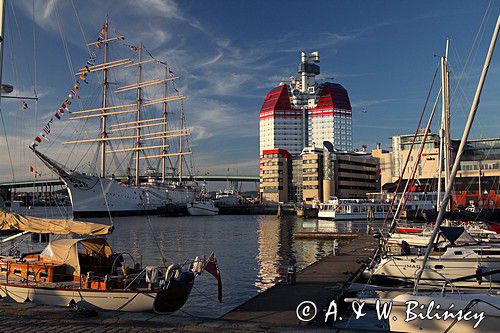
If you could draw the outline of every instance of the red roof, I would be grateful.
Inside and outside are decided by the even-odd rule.
[[[328,110],[339,109],[352,111],[351,105],[347,91],[341,84],[327,82],[320,85],[320,96],[318,100],[317,105],[312,111],[317,110],[323,110],[330,109]]]
[[[319,96],[317,106],[309,111],[309,116],[316,116],[333,115],[335,109],[335,113],[344,113],[349,116],[352,110],[348,94],[346,90],[341,84],[326,82],[319,86]],[[260,120],[277,117],[301,117],[302,113],[302,109],[292,109],[290,98],[289,87],[286,83],[275,87],[268,93],[260,110],[259,115]]]
[[[291,155],[287,150],[281,149],[279,149],[275,148],[277,149],[272,149],[264,150],[262,151],[262,155],[266,155],[277,154],[285,158],[290,158],[291,156]]]
[[[260,113],[260,119],[264,119],[277,116],[280,117],[300,117],[300,110],[293,110],[291,106],[288,85],[284,84],[275,87],[268,93],[261,108]]]

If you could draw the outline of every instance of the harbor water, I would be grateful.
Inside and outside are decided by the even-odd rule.
[[[223,281],[223,303],[217,301],[217,282],[210,274],[203,274],[196,279],[195,286],[187,303],[181,310],[181,314],[217,318],[283,279],[289,266],[295,265],[300,269],[333,252],[334,240],[294,239],[293,234],[298,231],[366,232],[367,221],[345,222],[337,222],[314,219],[303,220],[294,216],[286,216],[279,218],[272,216],[241,215],[225,215],[206,217],[168,217],[150,216],[116,217],[112,219],[115,229],[109,237],[109,243],[115,252],[126,252],[143,265],[161,265],[163,258],[169,264],[173,262],[182,264],[186,260],[210,255],[213,250],[217,258]],[[67,213],[58,208],[48,207],[29,210],[30,215],[61,217]],[[82,220],[110,224],[110,218],[89,218]]]

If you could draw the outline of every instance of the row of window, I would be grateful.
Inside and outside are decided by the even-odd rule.
[[[338,168],[338,171],[341,172],[351,173],[367,175],[376,175],[377,173],[376,171],[362,170],[350,169],[342,168]]]
[[[282,174],[283,172],[283,170],[264,170],[260,173],[265,174]]]
[[[370,163],[361,162],[345,160],[343,160],[342,159],[341,164],[350,165],[361,166],[372,167],[372,168],[376,167],[376,164]]]
[[[261,164],[264,166],[282,166],[283,164],[283,162],[265,162]]]
[[[337,187],[341,190],[363,190],[372,191],[376,189],[376,186],[352,186],[344,185],[340,185]]]
[[[337,178],[339,179],[337,180],[342,181],[352,181],[356,182],[371,183],[375,184],[376,182],[376,180],[372,179],[354,178],[352,177],[341,177],[343,176]]]
[[[481,170],[495,170],[500,169],[500,163],[490,163],[486,164],[481,164]],[[468,171],[475,170],[479,170],[479,165],[477,164],[467,164],[461,166],[461,170]]]
[[[264,182],[283,182],[283,178],[279,177],[281,178],[261,178],[261,181]]]

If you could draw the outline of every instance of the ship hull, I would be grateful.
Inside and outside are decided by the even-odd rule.
[[[156,213],[158,209],[166,204],[172,204],[178,206],[184,206],[193,200],[196,194],[196,190],[192,188],[171,188],[164,186],[153,185],[135,186],[123,184],[115,180],[83,175],[74,173],[69,177],[61,177],[67,186],[72,205],[74,217],[123,216],[144,215]]]
[[[213,216],[218,215],[218,209],[216,208],[196,207],[189,207],[187,210],[189,215],[194,216]]]
[[[66,307],[74,303],[83,302],[100,310],[132,312],[153,312],[165,313],[174,312],[181,308],[186,302],[190,294],[194,281],[194,275],[186,283],[177,285],[168,289],[147,291],[105,290],[89,290],[76,288],[72,289],[66,288],[52,288],[10,284],[4,283],[0,284],[0,297],[11,299],[18,303],[22,303],[28,300],[40,305],[62,306]]]
[[[129,292],[125,291],[121,292],[81,290],[82,289],[56,289],[2,284],[0,290],[0,296],[10,298],[19,303],[23,303],[28,299],[36,304],[56,306],[69,306],[72,302],[78,302],[82,301],[103,310],[134,312],[140,312],[153,311],[153,304],[158,292]]]

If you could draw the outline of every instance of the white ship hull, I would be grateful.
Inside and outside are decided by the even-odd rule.
[[[366,220],[367,218],[367,213],[342,213],[334,211],[331,211],[319,210],[318,215],[319,218],[331,219],[340,220],[338,221],[359,220]],[[383,212],[376,212],[372,215],[374,219],[381,219],[379,220],[385,219],[387,213]],[[392,214],[389,215],[392,217]]]
[[[444,282],[469,276],[470,278],[464,281],[453,282],[453,286],[476,288],[487,288],[491,287],[490,283],[496,284],[500,283],[500,273],[485,276],[479,281],[474,277],[480,267],[482,272],[497,271],[500,269],[500,259],[488,257],[478,258],[468,258],[464,256],[455,258],[433,257],[429,258],[425,269],[422,274],[420,285],[431,285],[442,286]],[[390,256],[390,257],[382,259],[373,272],[373,277],[394,279],[404,281],[413,282],[418,272],[422,266],[422,257],[416,258],[413,256]]]
[[[499,331],[500,323],[500,311],[496,309],[500,306],[500,297],[498,296],[483,294],[464,294],[460,295],[454,294],[434,297],[403,294],[393,299],[389,323],[391,332],[415,332],[428,333],[439,332],[462,333],[472,332],[491,333]],[[478,322],[477,318],[468,320],[456,320],[451,316],[445,320],[436,318],[444,318],[445,311],[455,314],[463,310],[464,314],[468,311],[474,314],[484,313],[484,318],[475,329],[474,325]],[[411,310],[411,316],[418,315],[412,320],[407,320],[408,316],[408,302],[416,302],[424,308],[416,307]],[[428,312],[434,317],[431,319],[427,317]],[[428,306],[434,301],[434,307]],[[435,309],[437,304],[440,305],[439,309]],[[453,307],[450,311],[449,308],[453,303]]]
[[[121,184],[113,180],[91,176],[85,176],[78,174],[73,179],[62,178],[67,186],[72,205],[73,213],[74,217],[106,215],[109,213],[113,215],[141,215],[155,210],[163,204],[166,200],[166,192],[153,187],[138,187]]]
[[[184,206],[193,200],[196,194],[195,190],[191,188],[171,188],[162,186],[152,185],[137,186],[122,184],[114,180],[82,175],[79,174],[72,179],[62,178],[67,186],[73,209],[73,215],[76,217],[105,215],[109,214],[114,215],[141,215],[156,211],[160,207],[166,204],[173,204],[177,206]]]
[[[37,304],[56,306],[67,306],[72,302],[78,302],[83,301],[96,307],[103,310],[122,311],[138,312],[147,311],[153,311],[153,307],[157,292],[119,291],[96,291],[77,289],[58,289],[22,286],[6,285],[0,285],[0,296],[10,298],[17,302],[22,303],[27,299]]]
[[[189,203],[193,201],[199,191],[195,187],[172,186],[168,186],[161,184],[146,184],[142,186],[137,186],[121,183],[116,180],[86,175],[73,171],[70,172],[56,162],[34,149],[34,153],[52,170],[57,174],[67,187],[71,201],[74,217],[91,216],[126,215],[141,215],[154,212],[159,208],[168,204],[184,207]]]
[[[194,202],[190,204],[188,204],[187,209],[189,215],[194,216],[211,216],[218,215],[219,210],[218,208],[214,206],[213,202]]]

